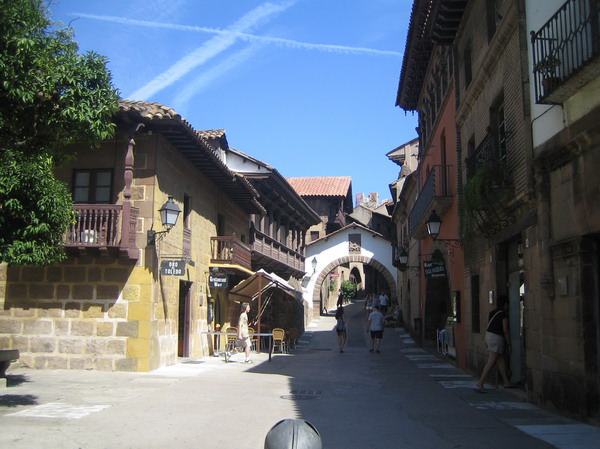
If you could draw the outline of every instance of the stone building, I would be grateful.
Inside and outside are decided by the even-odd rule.
[[[456,347],[464,348],[464,328],[460,313],[460,301],[464,293],[464,274],[462,246],[457,243],[460,235],[458,192],[460,166],[456,123],[455,70],[455,57],[444,36],[437,35],[441,32],[440,24],[431,15],[430,2],[416,2],[413,9],[397,97],[396,104],[407,111],[419,111],[418,167],[414,175],[416,186],[416,197],[407,215],[407,236],[397,242],[406,246],[397,248],[398,268],[402,270],[414,251],[419,255],[415,259],[419,276],[413,279],[419,299],[417,308],[411,306],[411,316],[407,317],[413,332],[422,339],[435,340],[439,331],[445,331],[449,337],[451,353],[457,357],[459,365],[464,363],[464,351],[458,351]],[[433,216],[443,223],[436,234],[429,233],[429,224]],[[405,269],[401,279],[416,274]],[[442,30],[448,31],[446,23]]]
[[[347,220],[346,216],[353,212],[352,193],[352,182],[350,177],[342,176],[337,177],[314,177],[286,178],[289,183],[294,189],[310,206],[321,218],[321,223],[312,226],[308,231],[306,238],[307,243],[316,240],[341,228],[347,224]]]
[[[598,239],[600,224],[597,208],[588,205],[598,201],[598,182],[593,172],[598,166],[598,76],[600,72],[598,4],[594,1],[556,1],[500,0],[494,1],[416,0],[414,4],[399,92],[399,106],[419,110],[419,143],[436,142],[428,151],[443,147],[443,141],[433,136],[443,127],[444,116],[431,114],[453,95],[455,142],[446,140],[446,146],[456,144],[457,185],[460,247],[464,250],[463,294],[456,297],[456,363],[478,374],[485,360],[484,334],[489,310],[495,307],[499,295],[508,297],[512,348],[508,356],[511,381],[523,387],[531,401],[581,416],[597,416],[599,409],[600,312]],[[447,52],[451,90],[444,94],[443,83],[436,83],[429,96],[410,103],[410,88],[416,92],[433,80],[445,80],[436,73],[436,65]],[[412,230],[411,216],[417,206],[399,197],[394,220],[407,220],[402,210],[411,209],[408,217],[409,239],[419,236]],[[424,170],[425,158],[421,159],[419,170]],[[442,230],[448,221],[442,216]]]
[[[527,0],[525,6],[527,31],[531,33],[528,49],[529,60],[528,65],[532,131],[537,226],[529,229],[524,238],[527,265],[535,265],[524,296],[532,305],[526,304],[525,355],[527,384],[532,400],[562,410],[579,415],[598,418],[600,411],[600,209],[597,205],[600,198],[600,184],[597,173],[600,166],[600,47],[599,5],[597,1],[548,0],[541,9],[538,2]]]
[[[68,256],[65,261],[44,267],[3,265],[0,272],[3,283],[0,318],[0,342],[2,347],[20,349],[22,363],[37,368],[59,368],[143,371],[174,363],[178,357],[203,357],[212,350],[204,332],[208,329],[210,288],[208,272],[212,261],[219,260],[217,235],[237,236],[239,242],[248,241],[248,218],[250,214],[262,214],[265,210],[256,200],[256,192],[246,179],[229,170],[198,132],[172,109],[155,103],[122,101],[115,117],[117,134],[98,149],[77,147],[77,158],[57,170],[57,177],[69,185],[73,193],[76,222],[66,234],[64,243]],[[165,205],[180,210],[176,225],[164,227],[158,211]],[[247,277],[251,272],[249,259],[240,261],[240,276]]]
[[[287,285],[293,286],[295,297],[289,294],[288,289],[271,288],[261,299],[261,316],[253,317],[259,308],[257,303],[251,318],[257,320],[259,331],[266,332],[275,327],[286,329],[295,329],[301,333],[312,317],[312,303],[303,303],[301,283],[305,273],[305,243],[306,232],[310,227],[321,223],[321,218],[304,200],[275,168],[266,163],[229,146],[224,130],[202,131],[209,140],[211,146],[231,171],[244,177],[257,192],[257,197],[265,212],[260,214],[252,214],[249,218],[247,246],[250,256],[252,272],[262,270],[286,280]],[[235,271],[227,262],[216,269],[223,271]],[[225,303],[229,300],[227,296],[228,289],[222,289],[219,293]],[[249,301],[258,300],[258,290],[245,299]]]

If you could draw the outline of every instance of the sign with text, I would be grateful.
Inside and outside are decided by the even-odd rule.
[[[181,276],[185,275],[186,264],[186,260],[163,260],[161,262],[160,271],[161,275],[166,275]]]
[[[211,272],[209,275],[209,284],[211,288],[224,288],[228,287],[228,278],[226,273],[220,272]]]
[[[445,266],[443,260],[433,260],[429,261],[423,261],[423,265],[425,276],[429,278],[440,277],[445,277],[446,273]]]

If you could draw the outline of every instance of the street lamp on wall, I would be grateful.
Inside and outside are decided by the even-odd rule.
[[[434,241],[439,241],[443,243],[448,247],[457,248],[462,246],[461,240],[455,239],[439,239],[438,236],[440,232],[442,221],[440,217],[437,214],[435,210],[433,210],[428,219],[426,223],[428,234],[432,237]]]
[[[317,273],[316,272],[317,261],[316,257],[313,257],[312,262],[311,262],[313,270],[313,274]]]
[[[441,225],[441,218],[437,214],[435,210],[433,210],[427,222],[426,223],[428,234],[435,240],[439,234],[440,229]]]
[[[398,268],[401,271],[406,271],[407,269],[411,269],[416,270],[421,268],[418,266],[409,266],[408,263],[409,256],[405,249],[401,247],[398,252],[396,259]]]
[[[155,245],[157,239],[160,240],[164,234],[168,233],[176,223],[181,212],[181,210],[173,200],[173,196],[169,196],[167,201],[165,203],[159,210],[162,224],[166,229],[163,231],[155,231],[152,229],[148,230],[147,235],[147,245],[151,246]]]

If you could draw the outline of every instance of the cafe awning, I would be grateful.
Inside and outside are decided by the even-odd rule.
[[[276,288],[295,298],[301,293],[282,278],[273,273],[268,273],[261,269],[235,286],[229,291],[230,299],[236,302],[250,301],[256,298],[259,294],[271,289]]]

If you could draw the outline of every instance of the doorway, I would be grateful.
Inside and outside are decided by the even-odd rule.
[[[508,359],[509,376],[512,384],[526,384],[525,352],[524,323],[524,301],[526,301],[526,295],[523,271],[523,252],[521,239],[515,239],[503,244],[501,258],[505,259],[502,265],[502,270],[505,274],[500,277],[506,280],[509,311],[508,313],[511,348],[510,354],[507,355]]]
[[[513,384],[524,384],[525,380],[524,357],[525,351],[523,335],[523,320],[525,285],[522,279],[522,275],[520,271],[516,271],[509,274],[509,289],[508,293],[509,307],[509,328],[511,343],[511,348],[509,364],[510,370],[510,379]]]
[[[179,286],[178,326],[178,357],[189,357],[190,347],[190,331],[191,311],[190,292],[192,283],[188,281],[180,281]]]

